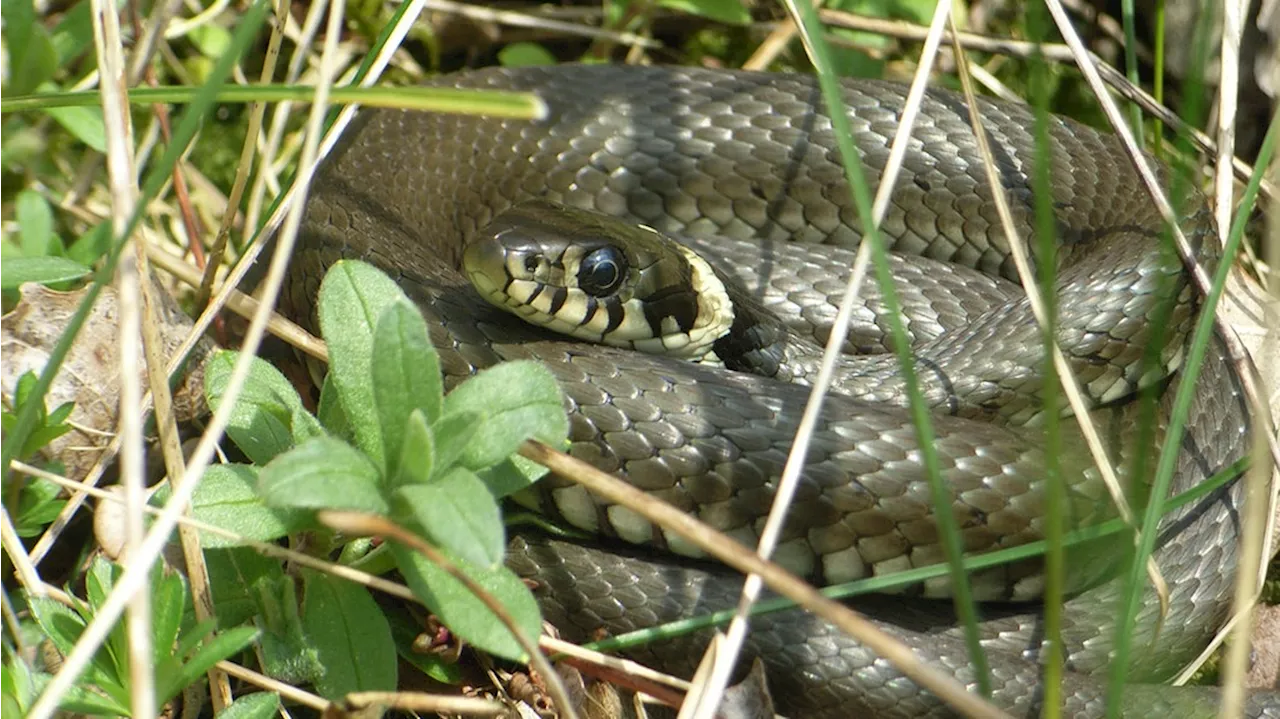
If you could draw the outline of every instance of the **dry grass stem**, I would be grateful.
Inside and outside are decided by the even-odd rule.
[[[977,695],[970,693],[951,676],[919,660],[910,649],[846,606],[822,595],[810,585],[773,563],[762,559],[736,541],[672,506],[590,465],[535,441],[527,441],[520,449],[521,455],[550,469],[562,477],[573,480],[598,496],[628,508],[661,527],[677,534],[714,558],[747,574],[759,574],[770,588],[792,600],[862,642],[913,681],[932,692],[956,711],[968,717],[1009,717]]]

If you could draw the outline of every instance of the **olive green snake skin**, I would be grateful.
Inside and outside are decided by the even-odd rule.
[[[482,301],[456,269],[464,246],[495,214],[515,202],[535,197],[619,215],[680,236],[752,240],[764,252],[744,266],[746,286],[790,302],[803,320],[821,326],[837,278],[814,277],[799,253],[856,246],[860,234],[827,119],[812,78],[705,70],[571,67],[476,72],[438,78],[439,85],[537,91],[552,109],[546,121],[528,122],[381,110],[363,112],[315,179],[283,305],[308,321],[324,268],[340,257],[365,258],[389,272],[422,307],[449,384],[504,359],[535,358],[561,381],[571,419],[571,453],[644,488],[752,544],[807,397],[809,388],[764,377],[568,340],[525,325]],[[891,363],[864,395],[828,397],[780,556],[816,578],[846,578],[939,560],[916,442]],[[1041,363],[1037,329],[1010,340],[979,334],[947,354],[977,378],[968,390],[950,385],[951,363],[923,375],[934,412],[937,444],[969,550],[998,547],[1039,538],[1044,451],[1012,424],[1032,418],[1036,378],[1016,370]],[[893,250],[1012,276],[962,98],[938,91],[927,96],[883,230]],[[645,549],[630,557],[530,538],[513,539],[509,565],[537,581],[546,617],[575,639],[602,628],[613,633],[735,603],[735,579],[711,568],[668,562]],[[1063,275],[1087,304],[1115,282],[1150,293],[1144,245],[1115,237],[1157,238],[1161,222],[1122,149],[1112,137],[1054,117],[1051,129],[1053,198],[1063,257],[1106,246],[1105,277]],[[1235,570],[1237,489],[1229,488],[1165,517],[1156,557],[1171,589],[1169,616],[1152,644],[1159,609],[1151,592],[1140,610],[1129,681],[1164,682],[1203,647],[1225,617]],[[947,708],[852,640],[811,618],[791,613],[755,619],[751,652],[764,656],[781,711],[793,717],[946,716]],[[1092,397],[1106,402],[1095,414],[1114,460],[1125,466],[1136,456],[1137,406],[1116,389],[1151,383],[1159,392],[1157,435],[1161,437],[1177,381],[1136,374],[1152,310],[1099,300],[1083,307],[1063,302],[1064,325],[1088,336],[1072,356]],[[1185,490],[1243,455],[1249,420],[1234,371],[1215,344],[1201,376],[1173,488]],[[1065,605],[1066,716],[1099,715],[1120,581],[1110,580],[1074,595]],[[1037,713],[1042,616],[1034,601],[984,605],[982,631],[993,668],[994,702],[1019,716]],[[973,686],[974,676],[948,601],[892,596],[853,603],[928,659]],[[1032,114],[1020,106],[983,101],[980,108],[1023,236],[1032,236],[1028,168],[1033,157]],[[906,89],[894,84],[855,80],[844,87],[856,142],[873,183],[883,167]],[[900,283],[918,340],[964,320],[965,280],[944,300],[931,299],[944,271],[934,267]],[[634,539],[647,530],[621,509],[597,505],[584,491],[552,481],[541,499],[581,524]],[[1190,715],[1211,711],[1212,691],[1138,685],[1128,691],[1135,714]],[[1062,462],[1073,488],[1070,522],[1091,521],[1106,501],[1069,430]],[[981,595],[1016,598],[1035,590],[1037,567],[1013,566],[974,577]],[[640,656],[674,671],[688,672],[704,636],[645,648]],[[1212,264],[1210,228],[1199,207],[1184,227]],[[1180,333],[1195,319],[1185,284],[1181,302],[1162,326]],[[1013,380],[986,378],[985,366],[1014,364]],[[1162,358],[1176,365],[1183,342],[1174,339]],[[680,542],[649,529],[654,543],[680,550]],[[1255,694],[1251,713],[1280,712]],[[945,583],[934,583],[924,593],[945,594]],[[854,319],[876,333],[876,319]]]

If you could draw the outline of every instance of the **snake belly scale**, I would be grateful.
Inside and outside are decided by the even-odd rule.
[[[458,270],[464,248],[497,214],[524,200],[539,199],[614,215],[711,246],[747,243],[763,249],[741,278],[762,299],[784,295],[808,321],[828,315],[812,298],[822,285],[806,277],[805,252],[847,252],[860,241],[859,228],[815,83],[808,77],[691,69],[564,66],[475,72],[437,78],[436,85],[537,91],[551,108],[547,120],[528,122],[381,110],[363,112],[316,176],[284,300],[287,311],[309,322],[323,269],[341,256],[368,259],[393,275],[423,310],[449,384],[502,360],[532,357],[546,364],[565,390],[573,453],[753,544],[807,395],[807,387],[777,379],[575,340],[528,326],[482,300]],[[778,558],[817,579],[852,578],[936,562],[940,556],[916,441],[891,368],[861,396],[829,396]],[[956,388],[941,371],[926,395],[935,408],[937,444],[968,549],[976,551],[1039,539],[1045,456],[1023,424],[1036,422],[1034,375]],[[975,267],[995,278],[1013,276],[962,99],[944,91],[927,95],[883,230],[895,254]],[[538,580],[544,611],[570,635],[623,630],[676,616],[733,591],[733,577],[665,558],[655,550],[606,553],[532,538],[513,539],[509,564]],[[1053,197],[1063,264],[1106,245],[1110,273],[1062,277],[1087,298],[1118,277],[1140,294],[1170,267],[1146,258],[1160,222],[1118,143],[1110,136],[1055,117],[1051,128]],[[1170,616],[1157,634],[1158,602],[1148,595],[1140,611],[1131,679],[1163,681],[1201,648],[1225,616],[1234,571],[1237,490],[1228,488],[1165,517],[1156,559],[1171,587]],[[783,712],[795,716],[945,716],[948,710],[859,645],[806,618],[779,616],[754,622],[755,650],[767,660]],[[1158,389],[1155,439],[1161,438],[1178,375],[1138,370],[1137,354],[1153,339],[1146,310],[1131,314],[1124,301],[1077,308],[1079,332],[1092,334],[1075,360],[1115,462],[1125,468],[1151,447],[1134,439],[1138,408],[1127,394],[1142,384]],[[1189,488],[1243,455],[1249,421],[1234,372],[1216,344],[1201,375],[1173,491]],[[1096,675],[1107,667],[1119,581],[1078,578],[1082,590],[1066,602],[1063,652],[1069,668],[1065,691],[1068,715],[1095,715],[1103,706]],[[1034,602],[984,606],[982,628],[999,706],[1026,713],[1037,706],[1041,617]],[[974,682],[948,602],[903,597],[854,605],[965,682]],[[1021,233],[1030,237],[1031,114],[1018,106],[982,100],[981,109]],[[895,83],[848,81],[843,94],[868,175],[878,178],[906,91]],[[685,544],[564,482],[542,488],[541,502],[583,528],[688,554]],[[1060,462],[1073,483],[1069,522],[1088,522],[1106,514],[1106,502],[1081,448],[1068,436]],[[948,350],[966,367],[998,362],[1035,369],[1041,360],[1035,328],[1030,341],[967,344]],[[938,336],[962,309],[964,293],[934,303],[928,281],[921,297],[907,278],[907,306],[930,307],[911,320],[922,337]],[[1177,285],[1158,366],[1176,371],[1195,304],[1184,282]],[[1014,565],[974,578],[986,597],[1015,599],[1035,591],[1037,567]],[[1170,715],[1203,707],[1204,691],[1166,700],[1133,687],[1136,706]],[[694,639],[646,648],[647,658],[677,671],[688,668]],[[1212,239],[1200,207],[1185,219],[1210,264]],[[937,282],[943,270],[908,268]],[[945,580],[920,593],[946,594]],[[1254,714],[1271,711],[1255,697]]]

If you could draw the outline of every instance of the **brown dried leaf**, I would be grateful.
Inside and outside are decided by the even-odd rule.
[[[117,297],[113,289],[105,287],[46,396],[45,405],[50,411],[66,402],[76,403],[69,420],[75,427],[42,450],[46,459],[61,460],[69,478],[80,479],[88,472],[109,443],[117,425],[119,397],[119,339]],[[21,302],[0,320],[0,353],[5,357],[0,367],[0,386],[6,407],[12,407],[18,379],[29,370],[39,374],[46,365],[49,355],[83,298],[86,291],[58,292],[33,283],[21,287]],[[203,340],[193,353],[187,374],[174,392],[174,410],[179,421],[187,421],[206,412],[202,390],[204,360],[213,344]],[[156,286],[155,291],[164,304],[159,318],[166,356],[176,350],[192,327],[192,321],[174,305],[168,294]],[[139,377],[147,387],[143,368],[138,367]]]

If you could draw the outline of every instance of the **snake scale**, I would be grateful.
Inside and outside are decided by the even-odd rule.
[[[572,454],[618,475],[752,544],[809,391],[802,384],[571,340],[525,325],[481,300],[457,270],[463,248],[500,210],[536,197],[623,217],[707,245],[749,241],[756,254],[733,248],[743,283],[765,300],[780,298],[822,338],[830,325],[831,277],[815,277],[804,253],[855,249],[861,235],[825,112],[812,77],[696,69],[565,66],[472,72],[438,77],[436,85],[536,91],[551,108],[547,119],[533,122],[385,110],[363,111],[316,176],[283,304],[295,317],[308,321],[324,268],[340,257],[363,257],[389,272],[421,307],[450,384],[504,359],[535,358],[561,382],[571,420]],[[1136,372],[1152,313],[1112,289],[1149,294],[1169,260],[1148,260],[1161,223],[1125,153],[1113,137],[1056,117],[1051,122],[1053,204],[1063,263],[1060,292],[1073,291],[1059,335],[1079,372],[1114,460],[1125,466],[1138,454],[1136,386],[1156,388],[1159,438],[1179,377]],[[814,578],[851,578],[939,561],[917,444],[893,368],[859,394],[829,396],[778,558]],[[962,378],[941,362],[920,364],[967,549],[978,550],[1029,541],[1040,533],[1044,452],[1020,424],[1034,424],[1040,337],[1032,325],[1012,341],[976,332],[947,355],[968,368]],[[973,265],[995,277],[1013,276],[962,97],[933,90],[926,97],[883,229],[894,254],[909,258],[902,283],[911,330],[927,339],[965,322],[965,292],[985,292],[979,280],[952,282],[950,295],[938,291],[952,263]],[[1203,646],[1225,617],[1234,572],[1238,491],[1230,486],[1165,517],[1156,557],[1172,591],[1169,618],[1157,634],[1158,602],[1149,592],[1140,611],[1128,695],[1134,714],[1195,715],[1209,710],[1213,690],[1157,687]],[[601,629],[616,632],[734,603],[736,579],[712,567],[654,556],[654,550],[609,552],[532,537],[514,538],[508,564],[536,580],[546,617],[575,639]],[[815,619],[787,612],[753,621],[751,652],[765,658],[782,712],[795,717],[946,716],[947,709],[864,648]],[[1216,343],[1200,378],[1173,490],[1188,488],[1243,455],[1249,421],[1236,376]],[[1092,578],[1065,604],[1066,715],[1099,715],[1120,581]],[[1023,716],[1037,712],[1042,615],[1034,601],[983,605],[981,630],[993,667],[994,703]],[[971,686],[974,678],[949,602],[920,596],[857,599],[853,606]],[[1021,234],[1031,236],[1032,115],[1025,107],[981,99],[980,108]],[[898,84],[854,80],[844,84],[844,99],[867,174],[879,178],[906,93]],[[541,500],[577,525],[679,551],[688,549],[619,508],[602,506],[580,489],[550,480]],[[1069,430],[1061,460],[1072,485],[1070,522],[1087,521],[1107,502]],[[1035,594],[1037,567],[1013,565],[974,576],[978,593],[997,600]],[[1196,302],[1180,280],[1160,365],[1176,369]],[[705,636],[693,636],[640,650],[641,658],[687,673]],[[1200,206],[1186,215],[1185,229],[1213,264],[1211,226]],[[875,290],[855,319],[876,341]],[[1081,566],[1105,566],[1113,541],[1078,559]],[[1072,269],[1071,256],[1100,252],[1086,274]],[[1254,695],[1252,714],[1280,713],[1263,695]],[[944,579],[911,594],[946,595]]]

